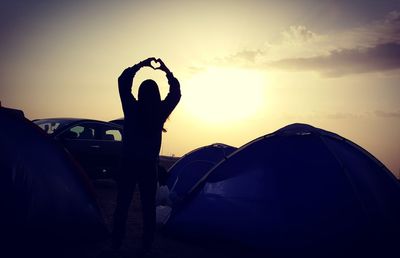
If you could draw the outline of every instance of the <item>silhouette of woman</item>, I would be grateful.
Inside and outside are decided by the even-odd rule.
[[[143,214],[143,234],[142,251],[146,252],[150,251],[154,238],[156,218],[155,207],[155,199],[157,183],[157,178],[158,158],[161,145],[163,125],[166,120],[178,103],[181,97],[179,81],[173,75],[161,59],[156,59],[152,57],[124,70],[118,79],[119,92],[122,104],[124,115],[124,124],[123,147],[122,169],[117,178],[118,189],[117,204],[114,214],[114,226],[112,234],[112,245],[114,250],[118,250],[122,244],[122,240],[125,234],[127,215],[136,184],[139,185]],[[169,85],[169,92],[166,98],[162,102],[158,87],[155,81],[151,80],[146,80],[141,83],[138,93],[138,100],[131,94],[133,79],[136,73],[144,66],[148,66],[154,69],[159,69],[165,72]],[[159,63],[159,67],[152,67],[151,62]]]

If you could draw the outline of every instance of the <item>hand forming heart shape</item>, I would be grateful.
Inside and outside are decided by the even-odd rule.
[[[152,68],[156,70],[156,69],[160,69],[161,65],[161,63],[160,62],[156,60],[152,60],[150,64]]]

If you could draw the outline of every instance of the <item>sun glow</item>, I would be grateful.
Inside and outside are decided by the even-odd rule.
[[[265,98],[264,89],[266,85],[266,80],[262,73],[252,70],[228,68],[221,68],[213,67],[192,76],[187,82],[185,93],[185,109],[191,116],[209,123],[224,123],[239,122],[256,114],[262,107]]]

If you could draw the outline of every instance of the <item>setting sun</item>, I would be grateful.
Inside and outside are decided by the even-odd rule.
[[[264,91],[266,84],[265,77],[260,72],[243,69],[223,68],[212,67],[193,76],[190,80],[186,82],[187,94],[185,94],[186,101],[186,105],[185,109],[194,117],[210,123],[224,123],[235,122],[255,115],[260,109],[265,100]]]

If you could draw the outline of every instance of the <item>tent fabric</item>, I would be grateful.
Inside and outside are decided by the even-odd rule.
[[[185,201],[175,208],[166,228],[173,234],[207,242],[232,242],[258,250],[262,250],[271,257],[340,257],[398,257],[400,252],[395,249],[400,239],[400,184],[387,168],[369,153],[354,143],[336,134],[304,124],[292,124],[277,131],[254,140],[242,147],[205,174]]]
[[[175,198],[184,198],[186,195],[193,187],[210,169],[237,149],[237,148],[227,145],[219,143],[216,143],[198,148],[188,153],[178,160],[168,171],[169,177],[168,175],[167,185],[171,192],[171,196],[175,196]]]
[[[92,242],[106,237],[107,231],[89,181],[81,169],[64,148],[49,137],[37,126],[25,118],[22,113],[11,109],[0,108],[0,170],[1,220],[2,228],[1,233],[2,239],[8,239],[10,245],[17,245],[21,250],[26,243],[47,245],[49,241],[53,243],[63,243],[67,244]]]

